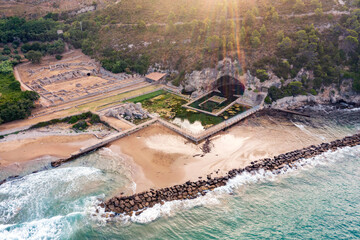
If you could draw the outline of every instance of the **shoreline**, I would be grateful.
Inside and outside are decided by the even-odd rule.
[[[229,180],[244,172],[252,173],[261,170],[274,172],[275,174],[280,172],[286,166],[291,167],[300,160],[314,157],[328,151],[334,151],[341,148],[348,147],[352,147],[360,145],[360,134],[357,134],[327,143],[322,143],[316,146],[312,145],[308,147],[278,155],[271,158],[260,159],[251,162],[251,164],[243,168],[235,168],[231,170],[225,175],[221,177],[216,177],[214,178],[208,175],[207,180],[189,181],[181,185],[176,185],[156,190],[152,189],[129,196],[116,196],[98,205],[102,208],[105,208],[105,212],[111,212],[116,214],[110,214],[111,217],[121,214],[129,215],[130,216],[134,214],[137,215],[141,214],[144,209],[152,207],[156,204],[164,204],[165,201],[192,199],[205,195],[210,191],[222,186],[226,185]]]
[[[19,139],[12,139],[9,141],[1,142],[0,147],[0,168],[8,167],[14,164],[25,163],[33,161],[38,159],[42,157],[49,156],[59,159],[70,156],[73,152],[79,150],[83,144],[95,143],[97,139],[93,134],[87,133],[89,134],[84,133],[80,134],[64,134],[44,135],[23,137],[19,137]]]
[[[207,141],[196,145],[175,132],[157,123],[134,132],[124,134],[124,137],[109,142],[100,140],[94,145],[96,148],[87,149],[83,148],[70,154],[64,158],[53,159],[50,163],[50,167],[57,167],[64,163],[92,153],[102,147],[107,147],[116,154],[123,155],[136,170],[133,179],[137,186],[135,192],[126,194],[138,193],[151,188],[156,189],[162,188],[188,181],[195,181],[199,179],[206,179],[209,174],[214,177],[223,175],[234,168],[247,166],[252,161],[259,159],[273,156],[313,144],[332,141],[353,133],[348,131],[347,133],[340,132],[335,128],[317,130],[318,125],[315,117],[311,122],[300,116],[300,121],[293,122],[291,115],[269,109],[265,109],[244,120],[228,129],[211,137],[209,143],[211,149],[207,152],[203,152]],[[2,182],[12,179],[13,175],[18,177],[17,173],[2,176],[6,178]]]

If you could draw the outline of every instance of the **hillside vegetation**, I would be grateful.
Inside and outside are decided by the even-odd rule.
[[[114,72],[131,71],[145,73],[149,65],[158,63],[164,68],[177,70],[180,74],[209,67],[214,67],[216,62],[227,56],[239,60],[244,70],[249,70],[263,80],[267,80],[266,71],[272,70],[278,77],[285,79],[295,76],[301,68],[314,71],[315,78],[310,82],[305,78],[303,82],[304,87],[310,89],[319,89],[322,84],[340,83],[343,78],[353,78],[357,81],[359,46],[358,48],[359,32],[359,11],[355,9],[357,3],[348,3],[348,6],[340,6],[328,1],[258,1],[254,3],[236,0],[211,2],[203,0],[195,1],[180,0],[175,2],[164,0],[140,1],[129,1],[125,0],[109,8],[79,17],[70,23],[70,28],[64,34],[65,39],[77,47],[81,47],[85,53],[98,58],[105,68]],[[356,83],[353,87],[358,90]],[[343,14],[336,14],[338,10]]]
[[[28,91],[21,91],[20,84],[14,77],[12,71],[12,65],[7,61],[4,62],[0,63],[0,123],[7,122],[19,119],[23,119],[27,117],[31,114],[31,109],[34,108],[34,101],[40,98],[36,92]]]
[[[351,0],[338,2],[322,0],[260,0],[256,1],[234,0],[209,1],[205,0],[122,0],[93,12],[72,16],[60,11],[46,13],[39,19],[26,20],[18,17],[0,19],[0,39],[2,43],[2,53],[0,57],[2,61],[10,61],[14,64],[21,61],[22,54],[35,63],[41,60],[41,56],[48,54],[58,54],[60,59],[66,42],[100,61],[105,68],[115,73],[124,72],[145,74],[150,66],[174,71],[169,78],[176,85],[181,84],[187,73],[209,67],[215,67],[217,62],[227,57],[238,60],[242,68],[239,73],[243,73],[248,70],[262,81],[267,81],[271,72],[285,81],[296,76],[302,68],[313,73],[311,78],[304,76],[299,83],[279,89],[271,89],[270,99],[274,100],[293,93],[311,93],[315,94],[325,86],[335,83],[339,86],[344,79],[351,79],[353,90],[360,92],[359,74],[360,70],[360,49],[359,45],[360,23],[360,1]],[[58,35],[57,30],[62,30],[63,34]]]

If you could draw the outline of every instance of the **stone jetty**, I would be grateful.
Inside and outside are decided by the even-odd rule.
[[[105,208],[105,212],[114,212],[109,216],[114,216],[120,214],[132,215],[134,214],[138,215],[147,208],[153,207],[156,204],[163,204],[167,201],[191,199],[206,195],[209,191],[227,184],[228,180],[244,172],[255,172],[261,169],[278,173],[286,166],[290,166],[299,160],[314,157],[330,150],[333,151],[343,147],[360,145],[360,134],[354,134],[356,135],[346,137],[340,140],[333,141],[329,143],[323,143],[317,146],[313,145],[309,147],[279,155],[272,158],[267,158],[255,161],[245,168],[234,169],[229,171],[226,176],[213,178],[209,174],[206,180],[200,180],[193,182],[189,181],[181,185],[177,185],[170,187],[154,190],[147,191],[130,196],[116,196],[100,204],[101,207]]]

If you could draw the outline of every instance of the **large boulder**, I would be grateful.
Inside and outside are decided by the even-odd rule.
[[[142,108],[141,103],[126,103],[118,107],[111,109],[109,109],[105,115],[108,116],[116,118],[123,118],[127,120],[131,121],[135,119],[144,119],[149,117],[149,115],[147,111]]]

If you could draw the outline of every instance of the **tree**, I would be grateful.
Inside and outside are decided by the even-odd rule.
[[[253,48],[258,48],[261,44],[260,37],[261,37],[260,33],[256,30],[254,30],[251,37],[250,42],[251,40],[251,44]]]
[[[32,50],[31,50],[24,56],[34,64],[39,63],[40,63],[42,58],[42,56],[41,52]]]
[[[209,37],[206,39],[207,50],[210,52],[217,52],[219,49],[221,45],[221,40],[218,35],[214,35]]]
[[[323,16],[323,9],[321,8],[316,8],[315,10],[315,14],[317,18],[319,18]]]
[[[5,45],[2,53],[4,55],[9,55],[11,52],[11,50],[8,45]]]
[[[229,51],[233,51],[234,49],[234,45],[232,41],[229,41],[227,44],[227,50]]]
[[[138,29],[143,30],[145,30],[147,27],[145,21],[141,20],[139,20],[137,24]]]
[[[305,7],[305,5],[303,1],[304,0],[296,0],[296,1],[293,7],[294,10],[299,12],[303,12]]]
[[[251,44],[253,48],[257,48],[261,45],[261,41],[260,41],[259,37],[252,37],[251,40]]]
[[[311,3],[311,5],[315,8],[322,8],[322,4],[323,3],[319,2],[319,0],[312,0]]]
[[[273,22],[277,22],[279,19],[279,15],[277,11],[274,11],[271,16],[271,18]]]
[[[265,37],[267,35],[267,31],[265,25],[263,24],[260,30],[260,33],[262,37]]]
[[[4,61],[0,62],[0,73],[8,74],[12,72],[13,71],[12,64],[8,61]]]
[[[112,68],[112,72],[117,73],[125,72],[125,69],[128,68],[128,64],[124,61],[123,60],[119,60],[119,62],[118,60]]]
[[[252,34],[252,37],[256,37],[260,38],[261,37],[260,33],[256,30],[254,30]]]
[[[278,41],[282,41],[284,37],[284,32],[281,30],[279,30],[276,34],[276,39],[277,37]]]
[[[280,51],[285,52],[289,51],[291,49],[292,45],[292,41],[289,37],[285,37],[285,39],[284,37],[280,43],[278,43],[278,47]]]
[[[259,78],[261,82],[265,82],[264,81],[269,79],[269,75],[267,74],[266,70],[262,69],[257,69],[256,72],[256,77]]]
[[[243,45],[246,41],[246,31],[244,26],[243,25],[240,31],[240,41]]]
[[[256,18],[252,11],[247,11],[245,17],[245,24],[248,26],[252,26],[255,22]]]
[[[268,21],[270,20],[272,22],[277,22],[279,18],[279,16],[277,12],[273,6],[271,6],[267,9],[269,10],[265,13],[265,20]]]
[[[173,34],[171,33],[175,32],[176,27],[175,26],[173,22],[171,21],[170,20],[166,27],[166,30],[167,34]]]
[[[169,23],[171,20],[171,22],[175,21],[176,16],[175,15],[173,11],[172,10],[169,14],[167,19]]]
[[[354,52],[357,47],[358,47],[359,43],[358,39],[357,38],[350,35],[346,37],[343,42],[342,47],[347,53]]]

